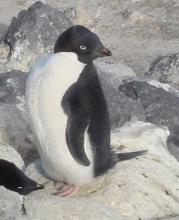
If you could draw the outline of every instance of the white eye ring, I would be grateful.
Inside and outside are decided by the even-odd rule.
[[[86,50],[88,48],[84,45],[80,45],[80,49],[82,50]]]

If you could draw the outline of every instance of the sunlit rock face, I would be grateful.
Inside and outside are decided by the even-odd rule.
[[[36,61],[39,57],[48,52],[52,52],[53,50],[54,43],[57,39],[60,34],[66,29],[72,25],[70,21],[65,15],[64,13],[59,11],[55,9],[49,5],[44,4],[41,2],[37,2],[30,7],[26,10],[21,11],[16,18],[14,17],[11,23],[5,36],[5,41],[10,47],[9,57],[11,61],[12,66],[23,71],[28,71],[30,66]]]

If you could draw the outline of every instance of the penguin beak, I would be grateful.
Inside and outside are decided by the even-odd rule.
[[[97,53],[97,57],[102,57],[111,56],[112,55],[111,51],[104,47],[100,47],[100,48]]]
[[[36,190],[43,189],[44,189],[44,186],[41,184],[37,183],[36,188]]]
[[[104,47],[101,49],[100,50],[100,55],[101,57],[110,56],[112,55],[111,51]]]
[[[34,191],[39,190],[44,188],[44,186],[40,184],[36,183],[36,184],[31,186],[27,186],[22,189],[22,191],[18,192],[22,195],[26,195]]]

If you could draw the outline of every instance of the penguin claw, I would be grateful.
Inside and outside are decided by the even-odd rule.
[[[63,186],[58,189],[59,190],[52,195],[56,195],[64,197],[69,197],[75,194],[76,194],[77,190],[78,192],[78,187],[77,187],[74,185],[64,184]]]

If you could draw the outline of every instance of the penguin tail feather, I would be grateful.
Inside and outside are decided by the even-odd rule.
[[[147,150],[140,150],[142,151],[129,152],[123,153],[119,153],[115,154],[117,155],[118,162],[121,161],[129,160],[140,156],[144,155],[149,151]]]

